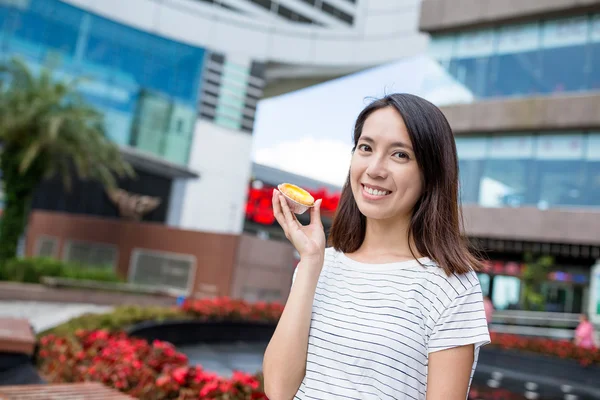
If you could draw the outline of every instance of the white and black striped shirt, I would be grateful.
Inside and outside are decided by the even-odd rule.
[[[463,345],[475,344],[474,372],[477,362],[479,348],[490,341],[480,285],[475,272],[447,277],[442,268],[428,258],[385,264],[366,264],[355,261],[329,247],[325,254],[325,260],[314,298],[308,348],[306,374],[294,399],[426,399],[428,353]]]

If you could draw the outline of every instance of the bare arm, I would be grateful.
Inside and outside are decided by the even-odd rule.
[[[297,274],[281,318],[265,352],[263,363],[263,370],[266,395],[272,400],[289,400],[293,398],[299,387],[305,374],[309,333],[313,300],[324,259],[325,237],[320,218],[320,199],[311,211],[311,221],[309,225],[303,227],[291,212],[283,196],[274,190],[273,197],[273,207],[275,216],[288,238],[299,252],[301,260],[297,267]]]
[[[474,345],[466,345],[436,352],[430,353],[429,358],[426,397],[427,400],[466,400],[467,394],[474,357]]]
[[[283,313],[272,338],[266,350],[263,363],[263,370],[265,378],[265,390],[270,400],[285,400],[292,399],[299,387],[305,374],[309,331],[313,300],[319,274],[320,267],[308,265],[301,261],[298,267],[298,272]]]

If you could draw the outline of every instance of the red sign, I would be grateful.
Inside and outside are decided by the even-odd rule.
[[[492,260],[483,260],[483,268],[482,272],[494,274],[499,275],[503,275],[520,276],[522,273],[524,268],[524,264],[516,262],[508,262]]]
[[[250,184],[246,207],[246,219],[258,223],[266,225],[270,225],[274,223],[275,219],[272,208],[272,197],[274,187],[266,185],[259,189],[254,188]],[[331,217],[335,211],[339,202],[341,193],[328,193],[326,189],[322,188],[315,191],[307,190],[316,199],[322,199],[321,208],[321,215]]]

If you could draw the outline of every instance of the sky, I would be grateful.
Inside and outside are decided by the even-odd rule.
[[[473,101],[473,95],[444,71],[438,63],[424,55],[410,58],[376,67],[334,80],[272,98],[262,100],[258,103],[254,131],[252,157],[255,162],[336,185],[342,186],[348,172],[352,143],[352,132],[354,121],[360,112],[373,98],[397,92],[411,93],[423,97],[439,106],[452,103],[464,103]]]

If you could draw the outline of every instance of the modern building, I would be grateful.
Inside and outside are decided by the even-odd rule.
[[[553,1],[423,0],[421,7],[419,29],[431,35],[429,53],[449,75],[472,93],[472,101],[442,107],[454,130],[460,159],[461,189],[468,235],[482,246],[491,260],[488,271],[480,276],[483,288],[499,309],[518,308],[522,301],[523,289],[520,277],[524,254],[553,255],[556,264],[543,289],[547,311],[574,313],[588,312],[600,323],[600,287],[596,282],[590,290],[590,281],[600,279],[591,269],[600,257],[600,1],[557,0]]]
[[[59,79],[80,76],[91,78],[81,86],[82,95],[106,114],[108,136],[121,147],[140,175],[137,185],[122,184],[133,195],[147,195],[160,198],[161,204],[155,212],[147,214],[146,219],[182,228],[234,234],[242,232],[246,192],[251,170],[250,152],[256,105],[265,92],[280,93],[424,51],[428,37],[417,30],[420,0],[130,0],[123,2],[112,0],[0,0],[0,59],[5,60],[13,56],[23,57],[35,72],[42,67],[53,67]],[[43,189],[35,203],[36,208],[110,216],[118,213],[98,187],[88,191],[89,197],[74,200],[51,185]]]
[[[71,261],[112,265],[132,282],[156,285],[187,294],[203,293],[240,296],[250,299],[285,299],[292,271],[288,261],[292,258],[292,247],[243,234],[248,190],[252,167],[251,152],[256,106],[263,93],[278,94],[424,51],[428,37],[417,29],[420,0],[0,0],[0,61],[16,56],[23,58],[35,73],[44,67],[52,68],[59,79],[88,78],[80,87],[81,95],[106,115],[107,134],[137,171],[137,179],[118,182],[123,192],[113,196],[93,182],[74,182],[72,192],[66,193],[57,179],[43,183],[36,194],[24,248],[27,255],[48,255]],[[156,206],[140,217],[144,223],[119,219],[142,201]],[[277,274],[269,287],[260,287],[270,274]]]

